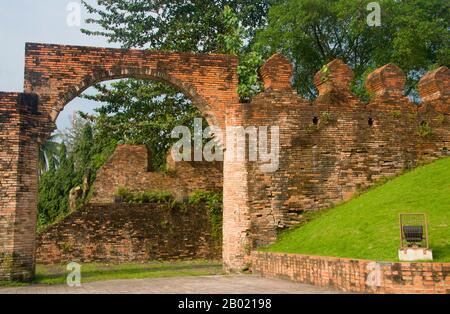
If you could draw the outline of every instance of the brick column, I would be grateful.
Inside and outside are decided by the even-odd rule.
[[[23,281],[30,280],[34,276],[37,194],[38,174],[37,176],[38,144],[37,137],[33,131],[37,125],[34,121],[37,107],[37,98],[32,95],[17,93],[0,93],[0,280],[18,280]]]
[[[251,226],[248,187],[248,175],[247,162],[228,157],[225,151],[224,166],[223,198],[224,202],[223,225],[223,261],[224,267],[227,272],[238,272],[243,270],[249,260],[251,249]],[[227,128],[244,125],[243,116],[243,107],[245,104],[232,105],[227,108],[226,121]],[[239,145],[245,145],[245,143],[235,143],[235,148]],[[227,150],[231,149],[229,141],[227,143]]]

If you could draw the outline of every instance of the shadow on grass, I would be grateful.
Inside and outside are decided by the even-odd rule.
[[[91,264],[88,263],[84,264],[80,263],[81,267],[81,279],[82,283],[97,281],[115,280],[122,279],[135,279],[154,278],[192,276],[200,276],[223,275],[222,263],[213,261],[202,261],[200,262],[153,262],[146,264],[103,264],[99,263]],[[31,284],[42,284],[46,285],[61,284],[65,284],[68,273],[65,265],[38,265],[35,278]],[[0,287],[17,287],[30,285],[25,283],[7,282],[0,282]]]
[[[435,246],[431,246],[431,248],[433,251],[433,258],[434,260],[439,259],[440,262],[450,262],[450,245],[433,245]]]
[[[81,273],[83,282],[89,282],[101,280],[130,279],[155,278],[162,277],[190,276],[209,275],[222,274],[222,264],[207,262],[196,263],[176,262],[173,263],[127,264],[106,265],[104,264],[82,264]],[[67,272],[63,266],[58,266],[46,272],[44,266],[42,272],[38,273],[34,282],[39,283],[46,284],[65,283]]]

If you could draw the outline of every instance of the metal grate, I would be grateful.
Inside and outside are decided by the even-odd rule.
[[[404,249],[412,247],[417,248],[429,248],[428,243],[428,230],[426,214],[419,213],[409,213],[407,214],[400,214],[400,226],[401,244],[401,248]]]

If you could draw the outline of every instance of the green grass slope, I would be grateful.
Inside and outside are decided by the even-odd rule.
[[[366,259],[385,261],[398,261],[399,233],[399,213],[418,212],[427,214],[429,222],[430,247],[432,248],[435,261],[450,261],[450,158],[444,158],[433,163],[416,169],[392,180],[383,185],[374,188],[346,203],[338,206],[325,212],[299,228],[282,233],[277,242],[265,250],[273,252],[281,252]]]

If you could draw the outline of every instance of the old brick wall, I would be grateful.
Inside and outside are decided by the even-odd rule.
[[[293,91],[289,82],[288,61],[279,56],[271,58],[261,70],[266,88],[264,92],[254,97],[251,104],[242,107],[245,126],[280,126],[280,161],[279,170],[273,173],[265,173],[260,170],[261,162],[248,163],[248,204],[251,224],[249,235],[252,247],[269,244],[276,239],[278,231],[296,225],[302,218],[302,214],[307,211],[324,209],[349,199],[358,191],[368,188],[382,178],[397,175],[408,169],[449,155],[450,135],[449,84],[450,70],[444,67],[429,73],[422,79],[419,86],[423,103],[419,106],[410,102],[403,94],[405,78],[400,69],[391,64],[374,71],[368,78],[366,84],[373,97],[369,103],[364,103],[351,94],[349,87],[353,74],[350,68],[338,59],[330,63],[317,76],[315,81],[320,95],[313,101],[303,100]],[[421,137],[419,131],[425,122],[433,133]],[[285,69],[284,74],[274,74],[273,67]]]
[[[90,204],[71,214],[62,221],[52,226],[44,232],[38,235],[37,242],[37,262],[45,264],[76,261],[81,262],[144,262],[152,260],[166,260],[221,259],[221,246],[220,239],[214,239],[211,235],[211,223],[208,217],[207,210],[203,205],[189,206],[186,211],[175,208],[170,210],[167,205],[145,204]]]
[[[0,92],[0,280],[30,280],[34,274],[34,253],[37,199],[37,169],[39,140],[43,131],[41,127],[42,123],[41,118],[37,111],[37,95],[18,93],[6,93]]]
[[[263,276],[285,278],[301,283],[333,288],[347,292],[380,293],[427,294],[450,294],[450,263],[400,263],[380,262],[330,257],[311,256],[296,254],[291,254],[256,252],[252,252],[252,272]]]
[[[124,187],[133,192],[154,191],[164,191],[171,192],[179,201],[187,198],[189,194],[196,190],[215,191],[221,193],[223,185],[223,162],[192,162],[184,161],[174,163],[169,153],[167,162],[168,168],[168,172],[152,172],[149,163],[149,154],[151,154],[144,145],[119,145],[108,161],[99,170],[95,181],[92,188],[92,197],[89,203],[113,203],[114,197],[117,193],[118,188]]]
[[[237,57],[228,55],[166,52],[142,50],[133,50],[27,43],[26,47],[24,91],[39,94],[39,110],[46,119],[45,128],[51,132],[56,128],[55,122],[59,113],[65,105],[95,83],[103,81],[124,78],[148,79],[165,82],[174,86],[190,98],[211,126],[217,126],[224,131],[227,109],[239,103],[237,67]],[[234,210],[236,205],[235,199],[224,197],[224,215],[230,217],[224,232],[233,237],[231,233],[235,231],[241,235],[247,233],[246,228],[241,225],[239,211]],[[235,250],[233,242],[229,250],[238,252],[236,259],[232,256],[224,260],[232,263],[242,265],[242,250]],[[224,193],[227,187],[239,189],[238,185],[231,185],[225,184]],[[237,194],[246,195],[246,190],[240,190]],[[217,138],[218,142],[223,144],[225,138]],[[234,175],[231,168],[226,174]],[[239,186],[246,182],[238,182]],[[228,245],[224,241],[224,248]],[[248,212],[248,208],[242,211]]]

